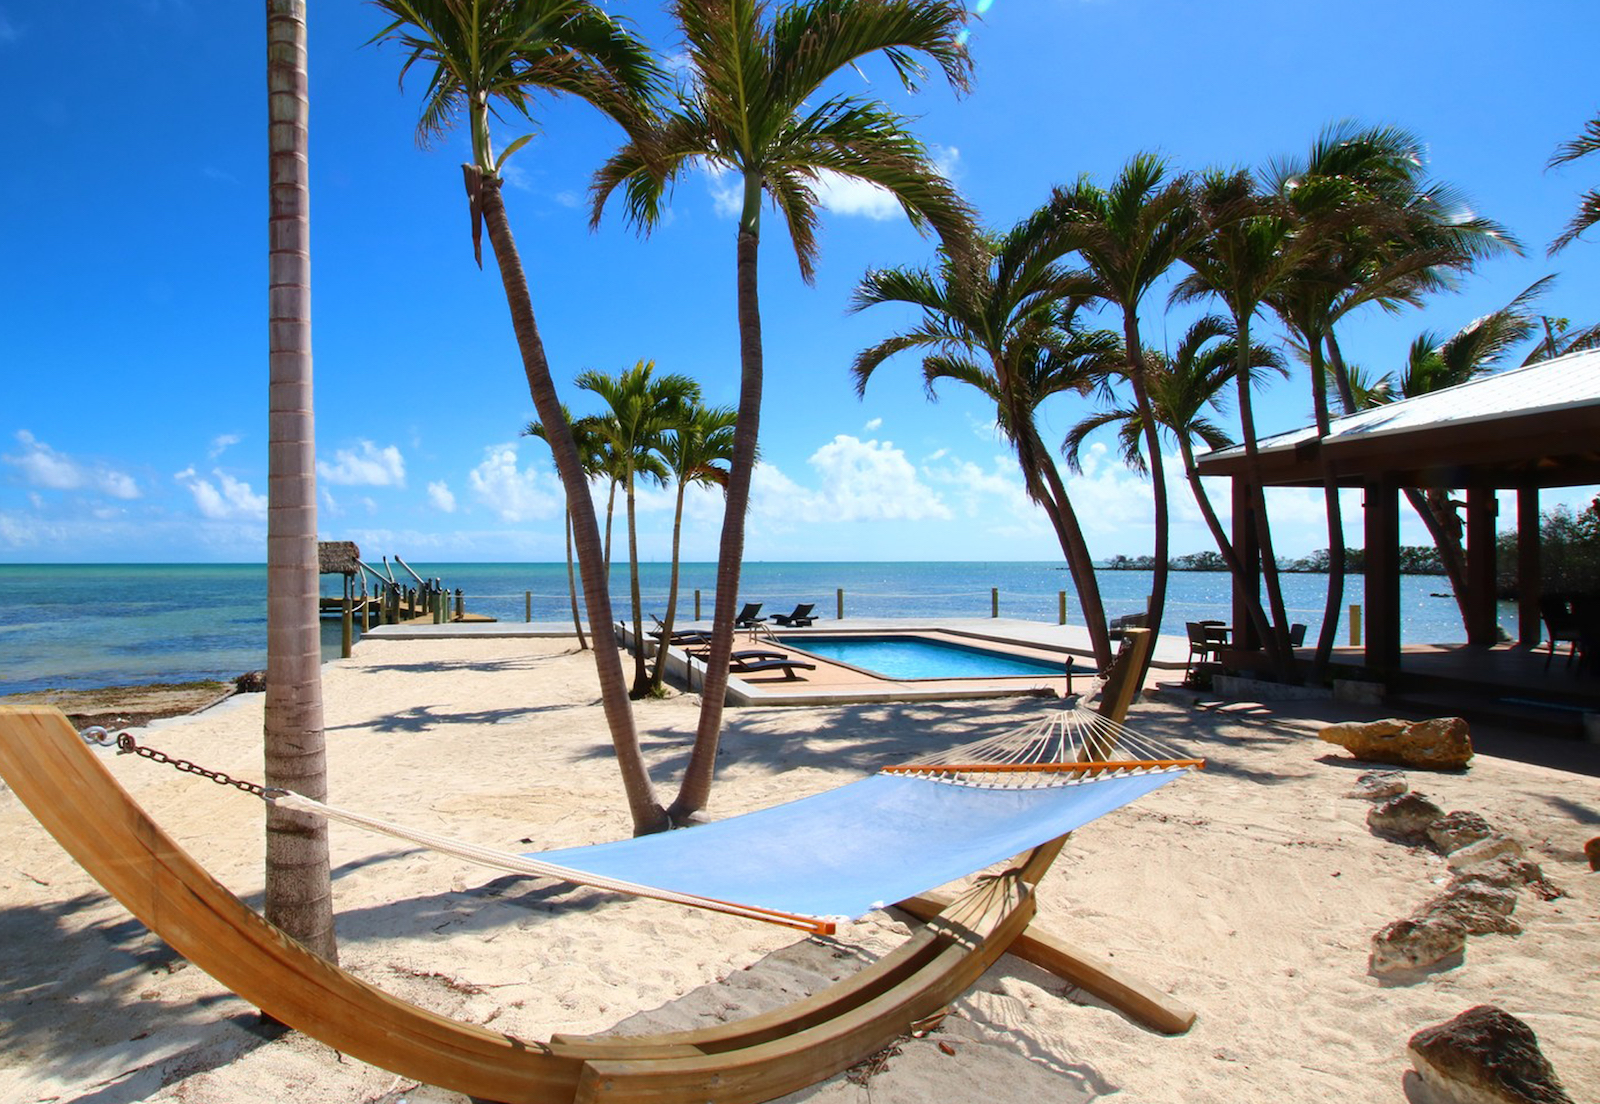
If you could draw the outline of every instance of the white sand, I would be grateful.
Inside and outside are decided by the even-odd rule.
[[[1380,983],[1366,969],[1370,934],[1437,894],[1448,875],[1440,856],[1377,839],[1365,827],[1366,802],[1344,796],[1360,770],[1310,734],[1330,715],[1247,708],[1214,713],[1152,703],[1135,708],[1134,726],[1210,759],[1210,767],[1078,832],[1041,887],[1040,923],[1198,1009],[1199,1023],[1184,1037],[1157,1036],[1011,956],[990,971],[931,1036],[907,1042],[866,1085],[838,1076],[793,1099],[968,1102],[1117,1099],[1157,1103],[1402,1100],[1408,1036],[1478,1003],[1496,1003],[1531,1024],[1574,1100],[1600,1100],[1600,873],[1589,872],[1581,846],[1600,831],[1600,780],[1480,756],[1466,775],[1409,774],[1413,785],[1447,809],[1471,809],[1524,842],[1566,897],[1547,902],[1524,891],[1516,914],[1524,934],[1472,937],[1462,964],[1402,984]],[[825,941],[711,914],[494,873],[335,825],[332,840],[342,964],[357,974],[427,1008],[527,1038],[728,1018],[786,1001],[785,988],[891,948],[907,928],[879,913]],[[345,1057],[298,1033],[267,1041],[253,1032],[253,1010],[176,957],[99,890],[0,787],[0,1102],[463,1101]],[[588,658],[558,641],[368,642],[324,674],[334,800],[495,847],[560,846],[623,837],[630,829]],[[1034,699],[1006,702],[730,711],[712,813],[724,816],[834,786],[910,754],[999,732],[1050,707]],[[252,798],[128,757],[110,757],[114,771],[157,818],[235,892],[260,902],[261,810]],[[249,695],[208,713],[142,730],[144,742],[240,776],[258,777],[262,697]],[[694,728],[697,697],[639,704],[636,714],[663,797],[670,797]]]

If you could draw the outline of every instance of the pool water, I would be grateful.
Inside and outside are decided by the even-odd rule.
[[[804,650],[822,658],[838,661],[892,679],[927,679],[1064,675],[1065,662],[1010,655],[972,646],[907,636],[807,636],[782,637],[782,644]]]

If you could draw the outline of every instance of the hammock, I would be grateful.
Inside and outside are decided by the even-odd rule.
[[[823,793],[693,828],[613,842],[520,855],[460,843],[291,794],[268,796],[276,804],[394,836],[491,867],[724,912],[825,934],[834,932],[836,923],[926,892],[1060,837],[1176,778],[1202,761],[1180,757],[1095,711],[1074,708],[1001,735],[901,765]]]

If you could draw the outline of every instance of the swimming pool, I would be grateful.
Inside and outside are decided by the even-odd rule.
[[[832,636],[807,634],[781,637],[783,645],[809,652],[818,657],[844,663],[888,679],[926,679],[1064,676],[1067,658],[1052,660],[1005,653],[977,646],[906,635],[871,635]],[[1088,673],[1086,668],[1079,667],[1076,673]]]

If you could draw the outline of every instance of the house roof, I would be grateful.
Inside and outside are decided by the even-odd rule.
[[[1404,485],[1460,487],[1567,486],[1600,483],[1600,351],[1594,349],[1479,378],[1453,387],[1357,412],[1332,421],[1328,435],[1319,437],[1314,425],[1259,441],[1260,473],[1266,485],[1320,485],[1328,469],[1342,485],[1361,485],[1380,475],[1393,475]],[[1243,445],[1201,455],[1197,465],[1203,475],[1241,475],[1248,465]]]

